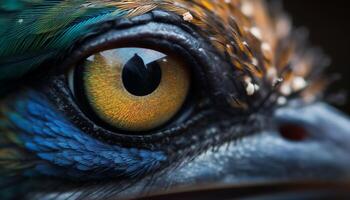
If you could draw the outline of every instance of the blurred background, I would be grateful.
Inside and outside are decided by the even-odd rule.
[[[333,92],[341,92],[348,93],[349,98],[350,86],[350,60],[350,19],[349,15],[350,11],[350,7],[348,1],[340,0],[325,1],[303,0],[278,0],[282,2],[284,8],[287,12],[291,16],[295,27],[306,27],[310,33],[310,40],[312,45],[320,47],[324,50],[327,55],[329,55],[332,61],[331,65],[327,70],[327,74],[338,73],[342,76],[342,79],[332,84],[330,91]],[[335,105],[340,109],[350,114],[350,102],[348,97],[346,101],[342,102],[342,98],[335,100],[342,105]]]

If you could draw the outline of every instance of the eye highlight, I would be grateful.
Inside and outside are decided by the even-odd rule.
[[[189,92],[190,86],[190,71],[188,66],[178,56],[144,48],[117,48],[112,50],[102,51],[90,56],[77,67],[74,72],[74,92],[92,112],[97,118],[110,126],[119,130],[137,132],[151,130],[163,125],[176,115],[183,105]]]

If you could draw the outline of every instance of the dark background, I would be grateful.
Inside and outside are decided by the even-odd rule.
[[[342,91],[349,94],[350,88],[350,29],[350,6],[348,1],[344,0],[321,1],[311,0],[280,0],[288,14],[292,17],[293,23],[295,27],[306,27],[310,32],[310,40],[312,45],[320,47],[324,50],[326,54],[330,56],[332,62],[331,66],[327,69],[327,73],[339,73],[342,77],[342,79],[332,84],[331,91],[334,92]],[[349,97],[343,105],[338,105],[336,106],[350,115],[350,106]],[[340,99],[337,103],[343,103]]]

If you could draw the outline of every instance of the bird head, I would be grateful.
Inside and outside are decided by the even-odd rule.
[[[310,47],[304,32],[293,28],[289,18],[281,9],[269,6],[266,2],[258,0],[98,0],[35,0],[6,0],[0,2],[0,93],[0,184],[2,199],[143,199],[200,199],[256,197],[279,198],[286,197],[309,198],[321,195],[348,195],[350,171],[350,121],[347,116],[323,102],[324,91],[331,81],[322,72],[330,61],[320,50]]]

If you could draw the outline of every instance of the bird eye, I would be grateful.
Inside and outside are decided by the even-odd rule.
[[[158,128],[166,123],[176,115],[182,107],[188,95],[190,87],[190,70],[186,63],[182,61],[181,57],[173,53],[164,52],[151,49],[132,47],[133,48],[117,48],[99,52],[89,56],[78,64],[70,73],[72,73],[69,80],[72,91],[78,102],[86,108],[86,113],[94,120],[119,130],[135,132],[146,131]]]

